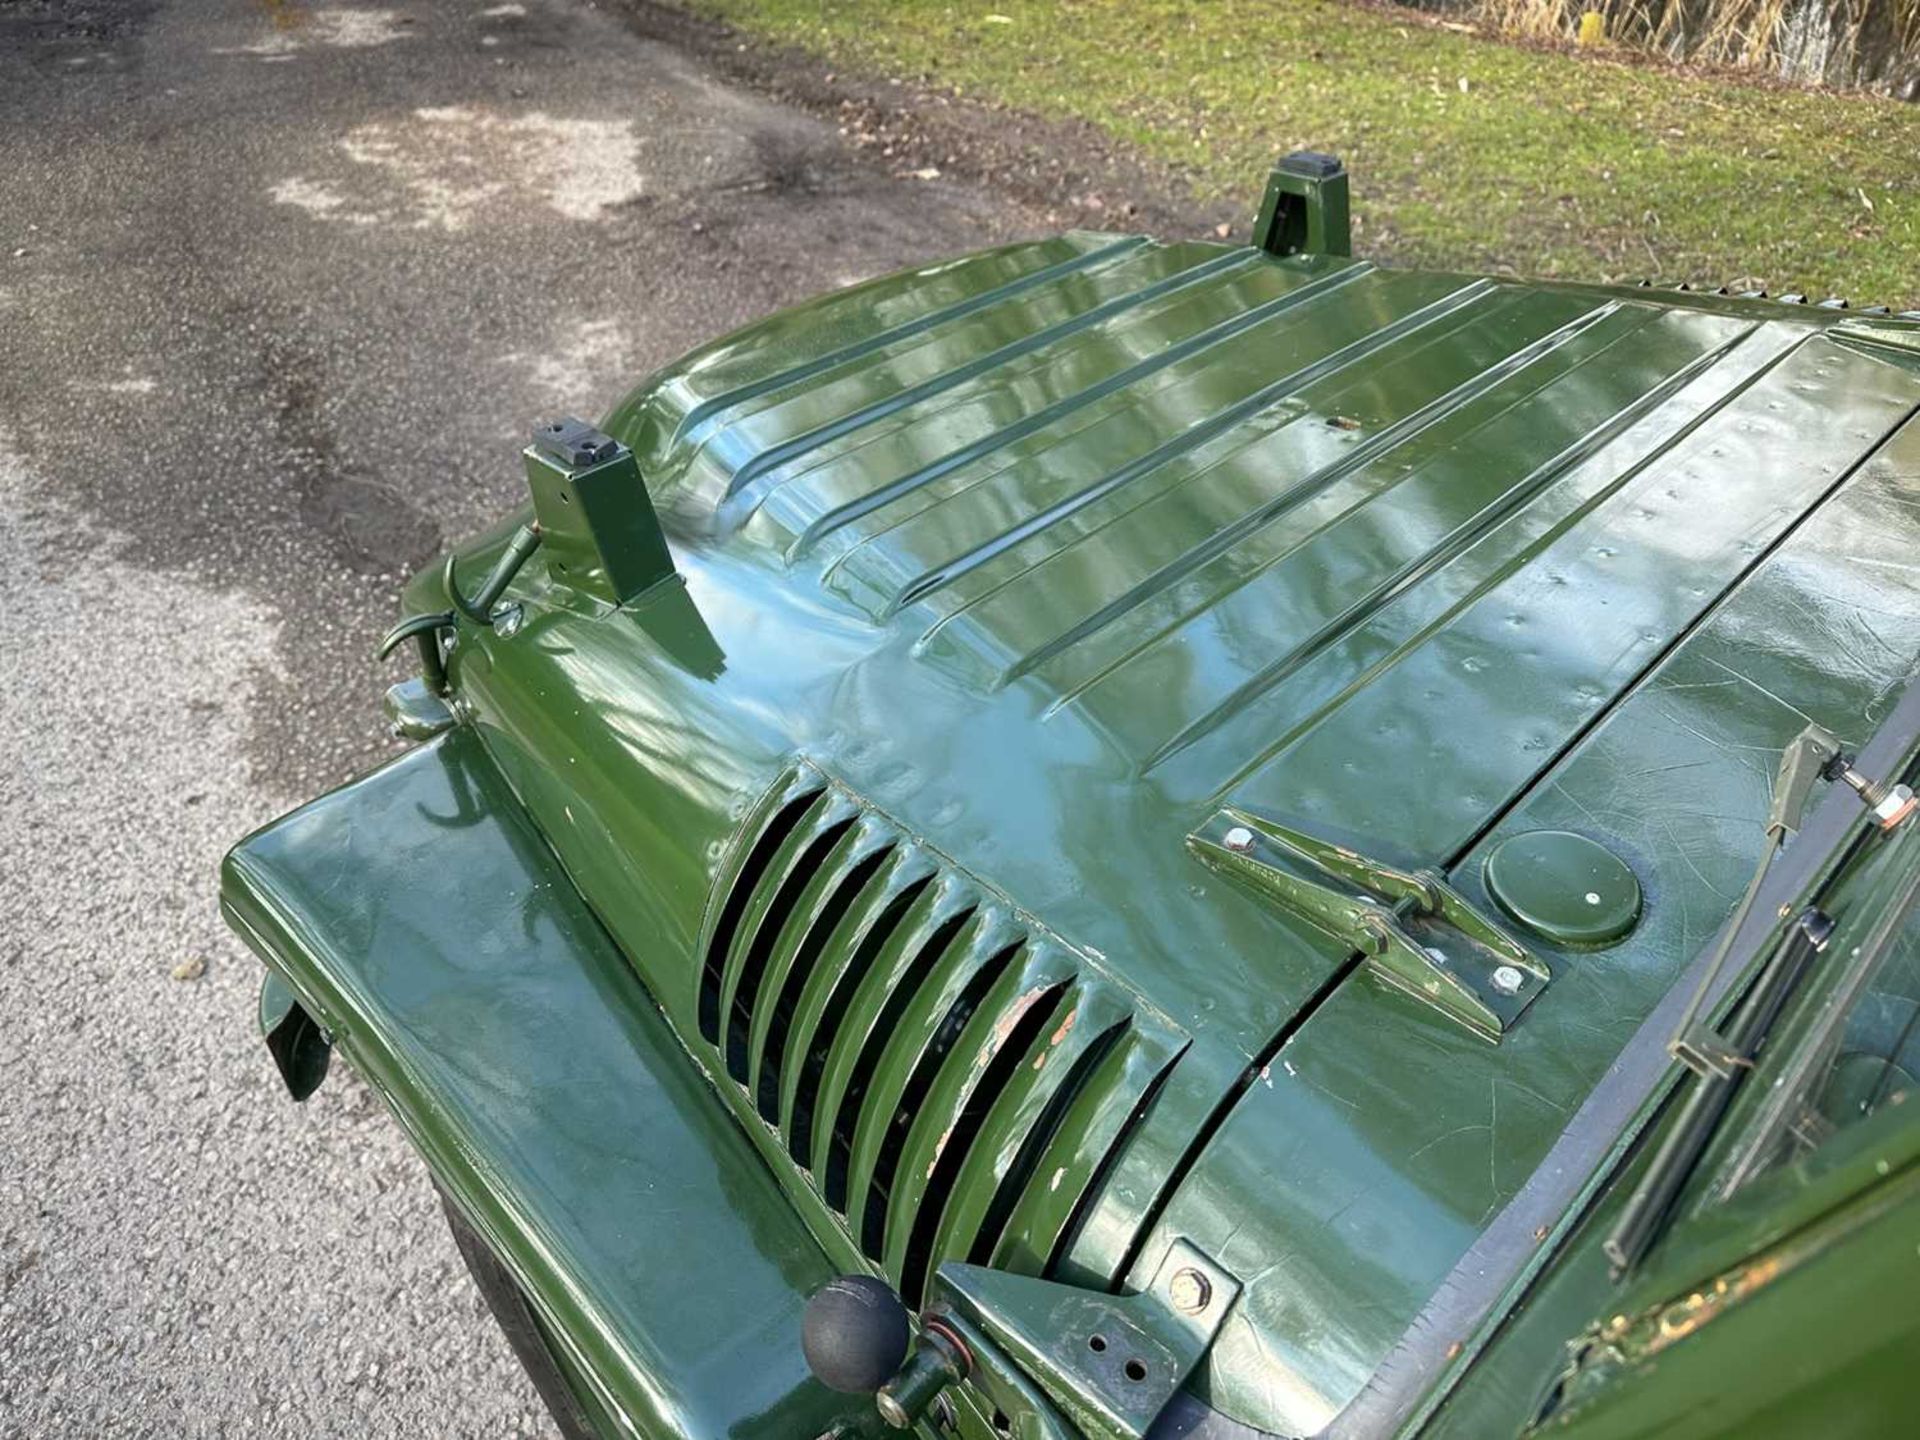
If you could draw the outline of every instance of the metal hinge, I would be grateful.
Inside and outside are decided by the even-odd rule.
[[[1397,869],[1347,849],[1227,807],[1189,836],[1189,844],[1204,863],[1251,884],[1289,911],[1335,937],[1363,955],[1381,977],[1488,1038],[1499,1039],[1551,980],[1550,969],[1474,908],[1435,871]]]

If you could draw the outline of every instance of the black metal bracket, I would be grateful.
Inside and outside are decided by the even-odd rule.
[[[259,1022],[262,1038],[290,1095],[296,1102],[303,1102],[319,1088],[329,1071],[332,1039],[304,1007],[290,986],[277,974],[269,970],[262,988],[259,1005]]]

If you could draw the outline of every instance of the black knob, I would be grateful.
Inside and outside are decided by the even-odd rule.
[[[909,1311],[886,1283],[867,1275],[846,1275],[830,1281],[810,1298],[803,1316],[802,1349],[810,1370],[827,1387],[843,1393],[873,1393],[894,1376],[905,1361],[910,1341]]]

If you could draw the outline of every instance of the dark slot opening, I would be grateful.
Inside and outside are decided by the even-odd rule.
[[[864,1249],[877,1258],[883,1253],[886,1209],[902,1151],[912,1125],[946,1058],[974,1013],[1024,943],[1018,940],[993,954],[971,975],[949,1009],[910,1074],[882,1140],[871,1181],[862,1232]]]
[[[855,823],[851,815],[823,831],[809,845],[781,883],[751,939],[736,985],[728,1028],[726,1060],[729,1072],[744,1084],[748,1074],[747,1057],[752,1015],[761,978],[793,907],[835,847]]]
[[[847,1170],[854,1133],[869,1086],[883,1050],[892,1039],[909,1004],[947,946],[975,912],[971,906],[944,921],[915,954],[905,974],[887,998],[877,1022],[867,1036],[834,1119],[831,1152],[826,1183],[828,1203],[844,1214],[847,1210]]]
[[[909,909],[934,878],[930,874],[909,884],[889,904],[863,937],[851,961],[836,982],[816,1026],[795,1093],[794,1108],[788,1150],[798,1164],[811,1170],[815,1106],[822,1075],[835,1047],[839,1028],[856,992],[890,937],[896,932]]]
[[[1042,1274],[1051,1276],[1056,1273],[1067,1251],[1083,1226],[1108,1177],[1185,1051],[1183,1046],[1148,1083],[1124,1121],[1055,1240]]]
[[[889,846],[880,848],[856,864],[828,898],[801,941],[777,998],[759,1068],[758,1102],[761,1115],[770,1122],[778,1122],[780,1079],[787,1037],[802,992],[846,912],[893,851]]]
[[[745,908],[772,858],[806,812],[821,798],[824,792],[815,789],[788,802],[774,816],[751,847],[732,884],[709,943],[702,973],[697,1015],[702,1036],[717,1046],[720,1034],[720,1001],[725,962]]]
[[[1364,963],[1366,957],[1356,951],[1340,963],[1306,1002],[1300,1006],[1238,1077],[1232,1088],[1216,1104],[1173,1167],[1163,1184],[1144,1210],[1115,1277],[1130,1273],[1165,1207],[1212,1138],[1225,1123],[1240,1098],[1255,1083],[1262,1071],[1278,1057],[1282,1049]]]
[[[945,1201],[992,1107],[1052,1023],[1071,986],[1062,980],[1026,1010],[993,1057],[960,1111],[947,1141],[934,1162],[921,1205],[913,1215],[900,1278],[901,1293],[910,1306],[919,1306]]]
[[[1089,1086],[1096,1070],[1115,1050],[1132,1024],[1124,1019],[1109,1027],[1078,1057],[1030,1129],[997,1188],[967,1255],[969,1263],[988,1266],[1015,1208],[1028,1189],[1041,1160],[1057,1134],[1071,1106]]]

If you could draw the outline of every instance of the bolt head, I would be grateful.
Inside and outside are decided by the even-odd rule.
[[[1223,841],[1225,848],[1234,853],[1244,854],[1252,851],[1255,843],[1255,836],[1249,827],[1235,825],[1226,831]]]
[[[1169,1285],[1169,1296],[1176,1309],[1188,1315],[1198,1314],[1206,1309],[1212,1297],[1212,1283],[1203,1272],[1195,1268],[1186,1267],[1174,1272]]]
[[[1900,784],[1892,787],[1873,809],[1873,818],[1882,829],[1891,830],[1899,826],[1920,808],[1920,799],[1909,785]]]
[[[1495,968],[1490,978],[1494,989],[1503,995],[1513,995],[1518,993],[1524,984],[1524,973],[1516,967],[1508,965],[1502,965]]]
[[[493,629],[496,635],[504,639],[511,638],[518,632],[524,621],[524,608],[516,602],[508,602],[497,606],[492,613]]]

